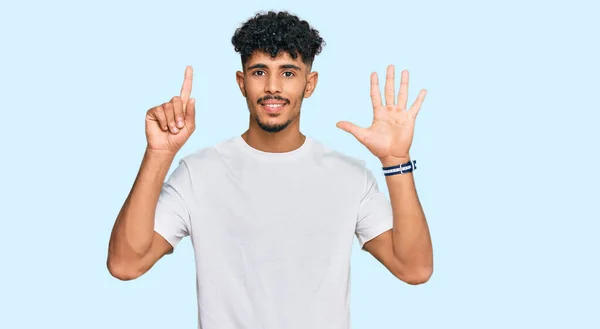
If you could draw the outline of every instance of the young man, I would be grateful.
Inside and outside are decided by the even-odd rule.
[[[165,183],[166,175],[176,154],[195,129],[195,101],[190,97],[192,86],[192,68],[187,66],[180,96],[149,110],[146,116],[147,148],[135,183],[116,220],[109,244],[108,267],[111,274],[122,280],[131,280],[145,273],[164,255],[170,253],[183,237],[190,236],[195,251],[199,327],[205,329],[263,328],[268,329],[347,329],[351,327],[349,309],[349,267],[353,236],[357,236],[360,246],[374,256],[396,277],[410,285],[428,281],[433,269],[431,240],[425,217],[416,193],[412,172],[414,165],[409,156],[415,119],[425,95],[423,89],[413,106],[407,110],[408,72],[403,71],[397,104],[394,95],[394,67],[388,67],[385,85],[385,106],[381,100],[377,76],[372,74],[371,85],[374,119],[370,128],[361,128],[347,122],[338,122],[337,127],[351,133],[380,160],[384,168],[397,167],[385,172],[391,203],[378,188],[375,177],[363,162],[339,153],[300,132],[299,123],[302,100],[313,94],[319,75],[311,69],[314,58],[322,50],[323,38],[305,22],[286,12],[257,14],[234,33],[232,43],[241,55],[243,69],[236,77],[242,95],[246,98],[250,115],[249,129],[242,134],[184,157]]]

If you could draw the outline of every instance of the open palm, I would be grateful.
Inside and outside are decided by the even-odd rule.
[[[371,74],[371,97],[373,108],[373,121],[370,127],[363,128],[346,121],[337,122],[337,127],[350,133],[376,156],[381,159],[396,158],[405,160],[409,159],[409,152],[413,137],[415,121],[427,91],[421,90],[416,100],[407,111],[408,85],[408,71],[404,70],[402,73],[400,89],[397,104],[395,103],[394,80],[394,66],[390,65],[387,69],[384,93],[386,105],[383,105],[376,72]]]

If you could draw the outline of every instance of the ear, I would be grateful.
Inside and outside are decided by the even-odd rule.
[[[237,71],[236,74],[236,80],[241,92],[244,97],[246,97],[246,94],[244,80],[244,73],[240,71]]]
[[[318,79],[318,72],[314,71],[308,74],[307,82],[305,90],[305,96],[303,97],[307,98],[311,96],[315,89],[317,85]]]

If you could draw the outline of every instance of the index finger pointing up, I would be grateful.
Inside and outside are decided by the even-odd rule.
[[[192,85],[193,71],[192,66],[188,65],[185,70],[183,85],[182,86],[180,96],[183,104],[186,105],[190,97],[192,89]]]

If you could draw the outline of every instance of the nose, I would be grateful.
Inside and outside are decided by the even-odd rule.
[[[266,92],[264,93],[272,93],[270,94],[280,93],[282,88],[281,85],[281,81],[277,75],[269,75],[266,82],[264,91]]]

